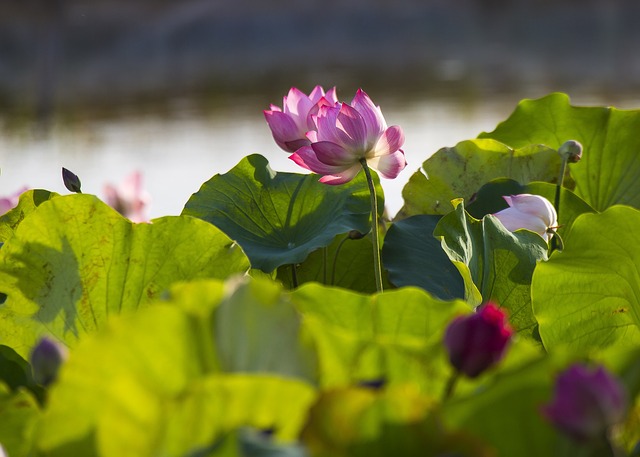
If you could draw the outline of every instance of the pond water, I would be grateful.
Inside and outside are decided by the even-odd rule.
[[[3,133],[0,137],[0,196],[12,193],[22,187],[43,188],[64,194],[68,193],[62,184],[61,167],[65,167],[78,174],[82,181],[83,192],[101,196],[105,182],[117,183],[135,169],[143,171],[144,185],[152,197],[149,213],[151,217],[179,214],[192,193],[215,174],[227,172],[246,155],[256,153],[266,156],[275,171],[305,172],[288,159],[288,155],[275,145],[262,114],[263,107],[244,104],[231,110],[204,115],[187,107],[178,109],[170,116],[125,115],[107,120],[76,122],[72,125],[56,126],[45,136],[28,133]],[[455,145],[459,141],[476,137],[480,132],[493,130],[498,122],[507,118],[516,106],[516,101],[459,103],[455,101],[426,101],[410,104],[394,102],[381,106],[388,124],[402,126],[406,135],[405,150],[408,166],[395,180],[382,180],[389,215],[394,215],[403,205],[401,191],[411,175],[419,169],[422,162],[442,147]]]

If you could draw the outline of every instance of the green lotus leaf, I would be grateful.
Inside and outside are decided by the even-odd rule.
[[[34,431],[41,414],[37,401],[31,391],[21,388],[15,391],[11,391],[8,386],[0,382],[0,443],[9,456],[14,457],[27,457],[32,455],[33,441]]]
[[[534,273],[531,288],[534,314],[539,323],[542,342],[548,350],[565,344],[574,349],[602,348],[614,345],[621,348],[637,346],[640,342],[640,276],[638,270],[638,260],[640,256],[640,242],[637,235],[640,222],[640,211],[627,206],[614,206],[599,214],[584,214],[578,217],[564,240],[565,247],[562,252],[555,252],[548,261],[540,264]]]
[[[32,371],[31,365],[11,348],[0,344],[0,383],[5,383],[7,387],[14,391],[22,387],[30,390],[37,399],[42,402],[44,398],[44,389],[34,381]]]
[[[6,213],[0,216],[0,243],[3,243],[11,237],[21,222],[42,203],[58,196],[58,194],[40,189],[35,189],[22,192],[17,206]]]
[[[302,263],[312,251],[330,244],[336,235],[355,230],[368,234],[370,228],[370,198],[367,184],[363,172],[350,182],[339,186],[326,185],[318,182],[318,176],[276,172],[271,170],[266,159],[258,154],[243,158],[229,173],[217,175],[204,184],[197,193],[193,194],[185,206],[183,214],[197,217],[215,225],[240,244],[251,261],[251,266],[269,272],[282,265]],[[374,172],[378,196],[378,209],[381,214],[384,206],[381,187]]]
[[[473,306],[490,300],[509,310],[509,321],[516,330],[527,337],[536,339],[536,322],[531,309],[530,286],[532,275],[538,261],[546,260],[548,245],[538,234],[525,230],[519,230],[513,233],[509,232],[494,216],[488,215],[479,220],[472,217],[465,211],[463,203],[459,202],[456,210],[443,217],[435,228],[434,235],[441,239],[443,249],[460,273],[465,283],[465,297]]]
[[[556,151],[548,147],[539,145],[519,145],[517,150],[491,139],[477,139],[459,142],[455,147],[440,149],[422,164],[422,168],[413,175],[403,190],[404,205],[399,214],[403,217],[421,214],[446,214],[453,210],[452,200],[459,198],[469,201],[481,185],[495,178],[510,178],[522,184],[534,181],[544,181],[553,182],[557,181],[560,165],[560,158]]]
[[[443,250],[440,241],[433,236],[433,231],[442,216],[430,215],[417,215],[395,222],[390,228],[385,237],[382,253],[383,264],[389,275],[390,282],[399,287],[406,286],[416,286],[424,289],[433,295],[443,300],[459,298],[464,299],[464,283],[458,271]]]
[[[239,247],[218,229],[195,218],[183,217],[167,217],[154,220],[152,224],[133,224],[94,196],[88,195],[69,195],[44,202],[20,224],[12,238],[0,250],[0,291],[8,295],[6,303],[0,307],[0,342],[14,349],[24,357],[42,334],[49,334],[71,346],[83,335],[99,328],[110,315],[136,309],[148,303],[177,281],[203,277],[222,278],[249,269],[248,260]]]
[[[224,372],[243,372],[276,373],[282,376],[296,377],[314,384],[317,378],[317,358],[314,350],[305,340],[301,332],[301,320],[299,315],[281,285],[272,281],[255,279],[250,280],[239,278],[235,281],[229,281],[226,288],[226,295],[214,313],[214,335],[221,368]]]
[[[638,154],[640,147],[640,136],[636,134],[640,129],[640,110],[623,110],[607,107],[580,107],[572,106],[567,94],[555,93],[536,100],[523,100],[507,120],[499,124],[493,132],[480,134],[480,138],[491,138],[502,142],[514,148],[520,148],[530,144],[543,144],[555,150],[567,140],[577,140],[584,146],[581,162],[569,164],[569,172],[575,183],[575,193],[599,212],[615,204],[624,204],[640,208],[640,160]]]
[[[291,293],[291,300],[302,315],[304,327],[317,348],[319,364],[320,385],[327,388],[379,381],[383,379],[391,383],[414,382],[433,392],[441,392],[450,372],[450,367],[442,342],[445,327],[454,317],[472,311],[464,301],[442,301],[434,298],[422,290],[410,287],[388,291],[381,294],[365,295],[342,289],[323,286],[315,283],[307,283]]]
[[[372,293],[376,291],[376,287],[373,266],[373,256],[371,239],[367,237],[359,239],[352,239],[347,235],[337,235],[333,242],[325,248],[318,249],[310,254],[305,261],[296,266],[296,280],[298,285],[313,281],[332,286],[341,287],[363,293]],[[277,279],[291,289],[295,288],[291,269],[292,265],[278,267],[277,274]],[[383,275],[383,285],[391,287]]]
[[[540,411],[540,406],[551,400],[553,379],[565,358],[558,359],[545,356],[532,361],[509,372],[504,370],[500,376],[495,378],[493,383],[465,396],[458,397],[443,405],[444,422],[447,429],[459,430],[483,440],[495,449],[496,455],[532,457],[548,455],[568,457],[576,455],[576,448],[561,437],[543,417]]]
[[[37,442],[40,450],[47,455],[65,455],[66,450],[72,449],[79,455],[117,455],[121,456],[194,455],[207,449],[212,450],[233,431],[244,426],[274,431],[275,440],[289,442],[297,437],[304,422],[307,410],[315,399],[315,389],[305,382],[265,373],[220,373],[214,336],[213,313],[224,294],[224,285],[214,280],[174,286],[167,301],[109,321],[103,328],[80,341],[61,370],[59,380],[51,389],[48,407],[44,415]]]
[[[376,391],[369,389],[352,387],[348,388],[332,389],[323,393],[310,412],[309,421],[301,437],[314,457],[384,457],[392,455],[400,455],[404,457],[434,457],[446,455],[462,455],[471,457],[492,456],[490,450],[482,441],[463,434],[443,429],[433,407],[434,401],[431,397],[420,393],[414,386],[407,384]]]

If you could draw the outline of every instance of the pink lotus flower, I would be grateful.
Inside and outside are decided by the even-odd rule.
[[[601,437],[609,427],[623,420],[627,409],[627,393],[621,382],[601,366],[591,368],[581,365],[572,365],[556,379],[554,400],[542,408],[542,412],[554,425],[576,441],[584,442]]]
[[[503,357],[513,332],[507,323],[505,313],[494,303],[490,302],[483,306],[474,314],[457,318],[450,323],[445,332],[444,343],[449,355],[450,361],[457,371],[473,378],[499,362]]]
[[[334,106],[337,102],[336,91],[335,87],[326,92],[321,86],[316,86],[308,96],[296,88],[291,88],[287,96],[283,97],[283,109],[271,104],[270,109],[264,111],[265,118],[279,147],[288,152],[294,152],[299,148],[310,144],[310,140],[306,137],[307,132],[315,129],[315,125],[311,117],[318,112],[320,106]]]
[[[399,126],[388,127],[379,107],[374,104],[366,93],[359,88],[351,104],[339,103],[332,106],[328,104],[320,105],[317,115],[312,117],[317,130],[311,130],[306,134],[311,143],[298,149],[290,158],[299,165],[323,176],[319,181],[329,184],[343,184],[354,178],[362,167],[361,159],[365,159],[368,166],[376,170],[385,178],[394,179],[406,165],[404,153],[401,148],[404,142],[404,134]]]
[[[6,197],[0,197],[0,216],[6,213],[12,209],[18,204],[19,198],[21,194],[29,189],[25,187],[12,194]]]
[[[105,202],[133,222],[147,222],[149,219],[146,213],[146,208],[150,201],[150,195],[143,189],[142,182],[142,176],[140,172],[136,171],[125,178],[119,186],[115,187],[109,183],[105,184],[104,188]]]
[[[509,205],[509,207],[494,214],[507,229],[512,232],[519,229],[527,229],[537,233],[541,236],[548,242],[558,225],[556,211],[552,204],[545,198],[538,195],[524,194],[519,194],[503,197]]]

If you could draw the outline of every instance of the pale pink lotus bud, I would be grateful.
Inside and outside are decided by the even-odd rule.
[[[495,217],[499,219],[506,229],[513,232],[519,229],[527,229],[539,234],[548,242],[557,227],[557,216],[556,211],[552,204],[545,198],[539,195],[525,194],[517,194],[519,195],[504,196],[505,201],[508,203],[509,207],[494,214]]]
[[[6,213],[17,205],[21,194],[28,190],[28,188],[24,187],[16,192],[5,197],[0,197],[0,216]]]
[[[133,222],[148,222],[149,219],[146,213],[147,207],[150,202],[150,196],[143,187],[142,182],[142,176],[139,171],[135,171],[126,177],[122,183],[116,187],[109,183],[105,184],[104,188],[105,202]]]
[[[388,127],[379,107],[375,105],[363,90],[359,89],[350,104],[338,103],[334,106],[324,105],[319,107],[318,114],[313,117],[317,130],[308,132],[307,137],[312,143],[299,149],[289,157],[299,165],[322,176],[320,182],[336,185],[348,182],[354,178],[362,167],[361,160],[365,160],[368,166],[378,171],[383,178],[393,179],[406,167],[405,154],[401,148],[404,142],[404,133],[399,126]]]
[[[265,118],[272,132],[273,137],[279,147],[288,152],[294,152],[298,149],[311,143],[306,134],[316,128],[312,118],[318,111],[321,106],[334,106],[337,102],[336,91],[335,87],[326,92],[321,86],[316,86],[308,96],[295,87],[291,88],[287,96],[283,97],[283,108],[271,104],[270,109],[264,111]]]
[[[444,344],[449,356],[450,362],[458,372],[462,373],[471,378],[475,377],[496,364],[503,358],[513,332],[507,322],[506,315],[495,303],[490,302],[480,308],[476,313],[459,317],[452,321],[445,331]]]
[[[609,427],[622,421],[626,415],[628,397],[625,388],[620,381],[601,366],[591,367],[577,364],[570,367],[556,378],[554,399],[542,408],[542,413],[560,430],[578,442],[584,442],[601,438]]]

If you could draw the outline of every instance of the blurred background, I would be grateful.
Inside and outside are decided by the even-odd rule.
[[[278,105],[292,85],[308,93],[316,85],[337,86],[339,98],[348,102],[360,86],[380,105],[389,125],[400,124],[405,132],[408,167],[395,181],[382,181],[391,215],[401,207],[401,190],[411,174],[436,150],[494,129],[497,122],[509,116],[519,100],[558,91],[569,93],[574,104],[640,108],[640,3],[636,0],[185,0],[0,0],[0,197],[26,186],[66,193],[59,172],[64,165],[80,176],[85,192],[102,195],[105,182],[117,183],[137,168],[143,173],[144,185],[152,197],[151,217],[179,213],[191,194],[214,174],[228,171],[244,156],[255,152],[267,157],[276,171],[300,171],[274,143],[262,113],[272,103]]]

